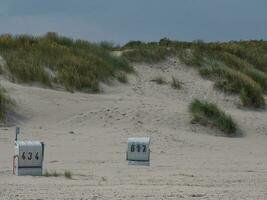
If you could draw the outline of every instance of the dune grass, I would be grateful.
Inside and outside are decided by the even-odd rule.
[[[51,172],[50,172],[47,170],[46,170],[43,175],[43,176],[48,177],[59,177],[60,175],[56,170]]]
[[[64,171],[64,174],[65,178],[70,179],[72,179],[72,173],[69,171]]]
[[[48,177],[59,177],[63,176],[68,179],[72,179],[72,173],[70,171],[66,170],[65,169],[64,174],[59,173],[55,170],[50,172],[51,171],[45,170],[45,173],[44,171],[43,176]]]
[[[191,113],[193,118],[191,122],[193,123],[197,123],[202,125],[211,127],[215,127],[222,131],[225,135],[226,136],[236,136],[237,128],[237,126],[230,115],[225,114],[223,111],[218,108],[216,104],[209,103],[205,101],[201,101],[196,99],[191,103],[189,107],[190,113]]]
[[[202,52],[197,48],[193,49],[190,49],[180,50],[178,54],[176,55],[178,56],[180,61],[185,64],[190,66],[194,66],[199,67],[203,65],[204,59]]]
[[[177,89],[178,90],[182,88],[183,82],[182,82],[176,78],[174,77],[172,77],[171,86],[173,89]]]
[[[247,61],[227,52],[220,52],[222,53],[218,53],[218,59],[228,67],[239,71],[245,74],[251,78],[260,85],[264,92],[265,91],[266,93],[267,89],[267,74],[264,72],[256,68],[251,64]]]
[[[137,62],[146,62],[146,55],[154,55],[155,51],[158,51],[156,55],[160,58],[162,53],[167,51],[172,52],[172,55],[177,55],[180,59],[180,60],[186,64],[199,66],[204,64],[206,57],[211,58],[222,61],[229,67],[235,67],[244,68],[245,65],[249,65],[256,68],[261,71],[267,72],[267,41],[260,40],[258,41],[253,40],[249,41],[244,41],[218,42],[206,43],[200,40],[191,42],[174,41],[164,38],[157,42],[152,42],[146,43],[139,41],[131,41],[124,45],[121,49],[122,50],[136,50],[131,53],[129,52],[127,56],[130,61],[133,60]],[[158,58],[155,58],[156,63]],[[136,56],[139,59],[135,59]]]
[[[139,62],[154,63],[162,61],[170,56],[177,56],[181,62],[187,65],[198,67],[201,74],[210,74],[207,76],[215,81],[215,87],[219,88],[226,92],[232,92],[239,93],[241,101],[244,106],[257,108],[264,107],[265,103],[264,96],[267,92],[267,41],[239,41],[206,43],[202,41],[184,42],[176,41],[172,41],[168,38],[164,38],[157,42],[153,42],[131,41],[121,47],[115,46],[111,43],[107,42],[96,44],[81,40],[74,40],[70,38],[60,36],[55,33],[48,33],[41,37],[35,37],[27,35],[12,36],[12,35],[0,35],[0,55],[5,59],[5,70],[1,69],[0,72],[14,82],[33,83],[39,83],[48,87],[53,87],[57,85],[63,85],[68,91],[100,92],[99,83],[108,81],[114,78],[123,83],[127,83],[127,78],[126,73],[134,71],[128,62]],[[115,49],[123,52],[121,57],[112,56],[111,51]]]
[[[229,92],[239,93],[241,101],[244,106],[249,107],[260,108],[265,106],[264,95],[260,86],[260,85],[248,76],[239,71],[234,70],[230,68],[223,66],[225,67],[207,67],[200,69],[200,73],[204,76],[215,77],[216,83],[215,82],[215,87],[224,91]]]
[[[267,94],[267,41],[243,41],[237,42],[233,41],[220,43],[221,42],[206,43],[202,41],[184,42],[176,41],[172,41],[166,38],[164,38],[157,42],[146,43],[139,41],[133,41],[126,44],[122,49],[126,52],[127,49],[131,49],[127,55],[127,59],[130,61],[139,62],[157,62],[166,58],[168,56],[161,56],[161,53],[153,53],[159,49],[163,52],[169,50],[173,53],[169,55],[177,56],[181,62],[187,65],[197,67],[202,75],[210,78],[215,81],[215,87],[225,92],[239,93],[242,104],[247,107],[260,108],[265,108],[265,103],[264,94]],[[150,55],[156,56],[150,60]]]
[[[266,94],[267,92],[267,74],[261,71],[256,68],[246,68],[241,71],[252,79],[258,84],[259,84],[262,89]]]
[[[157,46],[146,46],[144,47],[140,47],[126,51],[123,52],[122,56],[128,60],[130,62],[137,62],[152,63],[156,63],[164,60],[168,57],[174,54],[174,53],[173,49],[166,48]]]
[[[125,72],[121,71],[120,70],[117,74],[116,72],[116,77],[119,82],[124,83],[128,83],[128,81],[127,74]]]
[[[6,62],[6,66],[8,70],[8,75],[9,79],[16,82],[31,83],[36,82],[49,87],[53,87],[54,84],[61,84],[68,90],[76,90],[92,92],[99,92],[99,83],[100,81],[104,82],[112,78],[116,78],[115,74],[119,71],[127,72],[131,72],[132,68],[124,58],[112,56],[110,52],[112,47],[107,44],[95,44],[81,40],[74,40],[70,38],[60,36],[55,33],[48,33],[44,36],[40,37],[35,37],[27,35],[20,35],[16,36],[8,35],[0,35],[0,54]]]
[[[151,80],[151,81],[156,83],[160,85],[167,84],[167,83],[166,79],[162,76],[157,76],[152,79]]]
[[[227,43],[223,43],[217,48],[221,50],[219,51],[224,51],[234,55],[246,61],[261,71],[267,72],[267,48],[266,50],[267,42],[265,41],[258,41],[252,40],[250,41],[233,42]]]

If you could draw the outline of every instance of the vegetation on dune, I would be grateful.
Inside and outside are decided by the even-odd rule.
[[[226,67],[206,67],[200,69],[200,73],[205,76],[214,77],[215,77],[215,87],[216,87],[224,91],[229,92],[239,93],[240,95],[241,102],[242,102],[244,106],[258,108],[265,106],[265,103],[263,93],[261,88],[260,85],[248,76],[239,71]]]
[[[155,78],[151,79],[151,81],[156,83],[160,85],[167,84],[167,82],[164,77],[160,76],[156,76]]]
[[[254,67],[247,61],[238,57],[235,55],[229,54],[228,52],[224,52],[222,53],[218,53],[218,60],[219,60],[227,66],[233,69],[240,71],[245,74],[251,78],[260,85],[263,90],[266,91],[267,89],[267,74],[264,72]]]
[[[159,42],[151,42],[147,43],[140,41],[130,41],[120,48],[123,52],[122,56],[131,62],[139,62],[152,63],[156,63],[164,60],[168,57],[177,53],[175,48],[167,47],[169,39],[163,39]]]
[[[224,132],[225,136],[237,136],[237,126],[230,115],[225,114],[223,111],[218,108],[216,104],[209,103],[205,101],[201,101],[196,99],[190,104],[189,108],[191,115],[192,113],[193,120],[192,118],[192,123],[197,123],[206,126],[215,127]]]
[[[123,54],[129,61],[142,62],[151,62],[149,54],[153,54],[153,61],[157,62],[157,58],[160,60],[166,59],[170,55],[177,56],[182,63],[188,65],[197,67],[202,75],[209,77],[215,81],[215,87],[221,89],[226,92],[232,92],[239,93],[242,104],[247,107],[262,108],[265,106],[264,94],[267,94],[267,41],[246,41],[234,42],[234,41],[222,43],[217,42],[211,43],[205,43],[202,41],[186,42],[172,41],[166,38],[162,38],[159,42],[154,42],[146,43],[138,41],[130,41],[121,49],[127,52],[130,48],[132,53],[127,53]],[[162,52],[166,52],[167,51],[172,52],[163,56]],[[161,49],[161,52],[156,50]]]
[[[128,81],[127,74],[124,72],[120,71],[116,74],[116,78],[117,78],[119,82],[123,83],[127,83]]]
[[[72,173],[69,171],[65,171],[64,174],[65,178],[70,179],[72,179]]]
[[[56,171],[50,172],[47,170],[46,170],[43,175],[43,176],[48,177],[57,177],[61,175]]]
[[[221,48],[220,46],[221,50],[225,51],[238,57],[241,59],[245,60],[256,68],[262,71],[267,72],[267,42],[265,41],[245,41],[241,42],[222,43]]]
[[[241,71],[252,79],[258,84],[259,84],[262,89],[266,94],[267,92],[267,74],[255,68],[246,68]]]
[[[111,78],[116,78],[115,74],[120,71],[127,72],[131,72],[132,68],[124,58],[112,56],[110,53],[112,45],[108,43],[95,44],[81,40],[75,40],[65,37],[59,36],[55,33],[48,33],[42,37],[35,37],[27,35],[11,36],[13,35],[4,35],[0,36],[0,54],[6,62],[6,66],[8,73],[8,77],[13,81],[27,83],[38,82],[51,88],[55,84],[59,84],[64,85],[67,90],[77,90],[95,92],[99,91],[99,81],[105,81]]]
[[[72,179],[72,175],[71,171],[66,170],[65,172],[64,170],[64,174],[58,173],[55,169],[55,171],[48,172],[50,171],[46,170],[45,171],[43,174],[43,176],[48,177],[59,177],[63,176],[68,179]]]
[[[134,71],[125,58],[113,56],[111,52],[114,47],[112,43],[104,42],[97,44],[92,43],[82,40],[76,40],[58,35],[50,32],[43,36],[39,37],[35,37],[27,35],[21,35],[13,36],[9,34],[0,35],[0,74],[6,77],[13,82],[34,84],[37,83],[44,86],[53,88],[58,85],[63,85],[69,91],[77,90],[87,92],[99,92],[99,82],[105,82],[114,78],[124,83],[127,82],[127,78],[126,73]],[[0,89],[0,120],[3,120],[11,104],[11,101],[4,92]]]
[[[154,63],[162,61],[166,59],[166,58],[174,53],[171,49],[163,48],[155,46],[154,47],[150,47],[134,49],[124,51],[122,55],[123,55],[124,58],[131,62],[139,62]]]
[[[172,88],[177,90],[181,89],[183,84],[184,84],[183,82],[174,77],[172,77],[171,81],[168,81],[165,79],[166,78],[160,75],[156,76],[149,81],[154,82],[159,85],[164,85],[169,84]]]
[[[99,92],[99,82],[104,82],[114,78],[123,83],[128,83],[127,73],[134,71],[128,62],[142,62],[153,63],[162,61],[170,56],[177,56],[182,63],[196,67],[202,75],[207,77],[215,81],[215,87],[225,92],[239,93],[242,104],[247,107],[262,108],[265,106],[265,101],[264,96],[267,92],[267,41],[240,41],[206,43],[202,41],[186,42],[174,41],[164,38],[157,42],[151,42],[131,41],[121,47],[115,47],[112,43],[104,42],[97,44],[92,43],[82,40],[76,40],[58,35],[50,32],[41,37],[35,37],[27,35],[23,35],[13,36],[8,34],[0,36],[0,73],[15,82],[30,83],[38,83],[49,87],[53,87],[57,85],[63,85],[67,90],[72,91],[76,90],[88,92]],[[0,92],[0,120],[3,120],[12,102],[2,89]],[[178,89],[181,87],[181,83],[177,80],[173,78],[171,82],[172,87]],[[167,84],[166,80],[161,77],[156,77],[152,80],[160,84]],[[116,49],[123,52],[121,57],[112,55],[111,51]]]
[[[174,77],[172,77],[171,85],[173,89],[177,89],[177,90],[182,88],[183,82],[180,81]]]
[[[178,54],[177,54],[181,62],[187,65],[200,67],[201,66],[203,65],[204,59],[202,52],[197,48],[193,49],[188,49],[180,50]]]

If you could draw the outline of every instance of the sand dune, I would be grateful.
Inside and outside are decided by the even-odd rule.
[[[267,111],[246,110],[237,108],[240,100],[237,96],[228,96],[213,89],[213,83],[200,77],[195,69],[181,65],[176,59],[170,59],[165,62],[153,65],[149,64],[135,64],[136,74],[129,75],[129,84],[123,85],[116,83],[111,86],[103,85],[104,94],[96,94],[72,93],[19,85],[8,82],[2,78],[1,83],[17,103],[16,111],[20,117],[16,117],[17,122],[23,131],[19,139],[34,139],[42,141],[46,144],[44,168],[51,171],[63,172],[69,169],[73,174],[73,179],[69,180],[63,177],[17,177],[12,175],[12,164],[14,132],[14,127],[0,127],[0,199],[108,199],[149,199],[153,200],[162,199],[267,199]],[[188,105],[194,98],[205,99],[216,103],[233,116],[244,134],[242,138],[230,138],[214,136],[217,131],[190,124],[190,116],[188,112]],[[151,147],[151,166],[129,166],[125,160],[125,154],[127,138],[133,136],[150,136],[152,140]],[[169,84],[159,85],[149,80],[160,74],[170,81],[173,75],[184,83],[182,90],[173,90]]]

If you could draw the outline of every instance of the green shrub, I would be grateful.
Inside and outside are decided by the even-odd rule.
[[[219,130],[223,131],[226,135],[227,136],[236,136],[237,128],[237,126],[233,120],[230,115],[227,115],[222,111],[214,104],[206,102],[206,101],[195,100],[191,103],[189,108],[193,118],[191,123],[198,123],[205,126],[217,127]]]

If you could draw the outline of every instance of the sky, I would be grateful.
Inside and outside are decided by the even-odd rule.
[[[185,41],[201,40],[208,41],[219,41],[261,39],[267,40],[267,0],[0,0],[0,35],[4,33],[42,35],[48,32],[56,32],[62,35],[89,40],[94,42],[103,41],[109,41],[118,44],[122,44],[131,40],[156,41],[164,37],[176,40]]]

